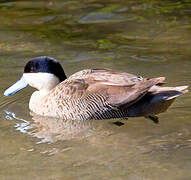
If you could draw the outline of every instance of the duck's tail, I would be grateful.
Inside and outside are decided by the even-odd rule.
[[[158,121],[158,119],[156,115],[157,114],[164,112],[165,112],[175,99],[177,97],[188,92],[188,86],[168,87],[163,87],[155,85],[156,86],[151,87],[147,94],[141,99],[137,102],[131,106],[129,108],[129,117],[143,116],[153,120],[156,124]]]
[[[162,99],[165,100],[170,100],[175,98],[179,96],[188,92],[188,86],[184,86],[172,87],[165,87],[157,86],[153,86],[149,91],[150,93],[154,95],[159,94],[163,94],[163,95]]]

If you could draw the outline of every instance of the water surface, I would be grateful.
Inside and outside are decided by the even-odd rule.
[[[4,90],[19,78],[23,71],[23,67],[28,60],[36,56],[49,55],[59,60],[68,75],[85,68],[110,68],[148,77],[166,76],[169,85],[173,86],[180,85],[191,85],[190,77],[191,69],[191,40],[191,2],[187,0],[181,1],[152,1],[144,0],[132,1],[97,1],[62,1],[58,0],[52,1],[0,1],[0,75],[1,79],[0,92],[0,179],[10,180],[8,179],[59,180],[64,179],[91,180],[98,179],[119,180],[178,179],[191,179],[191,131],[190,92],[178,98],[166,113],[160,115],[160,121],[158,125],[149,120],[142,118],[131,118],[127,120],[119,120],[121,126],[114,124],[115,120],[91,121],[79,122],[33,116],[28,109],[28,103],[30,96],[34,89],[27,88],[11,97],[3,97]]]

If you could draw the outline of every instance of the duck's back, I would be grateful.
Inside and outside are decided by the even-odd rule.
[[[42,102],[43,109],[43,115],[65,118],[66,119],[78,119],[82,120],[89,119],[99,119],[120,118],[128,116],[128,107],[133,104],[146,94],[150,88],[154,85],[159,83],[164,80],[163,78],[145,79],[136,76],[131,74],[118,72],[110,70],[104,69],[89,69],[78,72],[74,74],[64,81],[58,85],[44,98]]]

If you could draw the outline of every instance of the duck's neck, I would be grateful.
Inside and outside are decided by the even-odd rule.
[[[37,91],[33,92],[33,93],[30,99],[29,105],[29,109],[33,111],[34,112],[38,112],[42,106],[43,104],[44,99],[43,101],[43,99],[47,96],[50,91],[46,90],[40,90],[42,91]]]

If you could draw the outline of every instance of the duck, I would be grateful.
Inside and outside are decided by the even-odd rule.
[[[75,73],[67,78],[67,77],[60,63],[54,58],[46,56],[42,56],[31,59],[25,66],[23,76],[3,93],[6,97],[14,94],[29,85],[37,90],[32,93],[29,103],[29,107],[30,111],[41,116],[53,117],[58,118],[74,120],[94,120],[118,118],[127,119],[130,117],[143,117],[148,118],[158,124],[158,119],[157,114],[165,112],[175,99],[177,97],[188,92],[188,86],[168,87],[163,87],[164,83],[165,77],[149,78],[145,78],[125,72],[116,71],[111,69],[99,68],[86,69]]]

